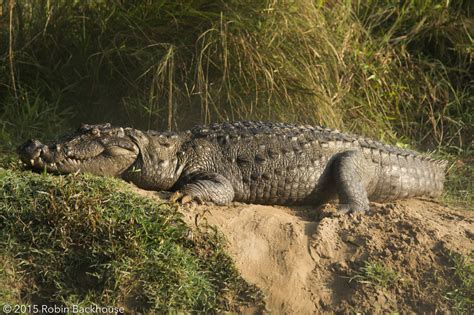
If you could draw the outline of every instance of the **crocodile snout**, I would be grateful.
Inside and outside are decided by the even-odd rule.
[[[30,139],[21,145],[17,148],[17,152],[20,157],[22,161],[33,166],[35,162],[40,160],[46,162],[52,161],[54,157],[48,146],[35,139]]]
[[[21,145],[17,148],[17,152],[22,160],[27,161],[38,158],[41,154],[42,148],[46,146],[39,141],[34,139],[30,139]]]

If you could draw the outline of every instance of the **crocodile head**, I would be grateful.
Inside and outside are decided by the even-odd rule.
[[[112,127],[108,124],[102,124],[100,125],[82,125],[73,135],[67,136],[56,143],[48,144],[44,144],[37,140],[30,140],[19,146],[17,151],[22,161],[32,168],[38,170],[45,170],[49,172],[64,173],[85,172],[98,175],[119,176],[135,162],[139,154],[139,147],[129,133],[127,129]]]

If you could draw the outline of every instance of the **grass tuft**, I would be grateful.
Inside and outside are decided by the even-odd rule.
[[[363,267],[361,267],[359,273],[350,278],[349,282],[354,281],[354,280],[359,283],[372,285],[377,286],[384,288],[390,287],[400,280],[400,276],[394,271],[380,262],[374,261],[366,261]]]

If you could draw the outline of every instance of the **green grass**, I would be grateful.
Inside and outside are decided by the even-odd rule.
[[[443,255],[446,259],[446,265],[439,275],[436,271],[434,274],[436,286],[432,288],[434,294],[442,293],[440,295],[449,300],[453,310],[461,314],[468,313],[472,310],[474,303],[473,297],[474,295],[474,254],[463,255],[459,253],[451,251],[443,251]],[[377,261],[365,261],[364,266],[349,279],[349,282],[355,281],[358,283],[386,289],[393,289],[400,284],[403,286],[403,281],[401,275],[387,266],[383,262]]]
[[[399,274],[392,270],[381,262],[373,261],[366,261],[363,267],[361,267],[358,273],[350,278],[349,282],[354,281],[359,283],[372,285],[377,286],[384,288],[390,287],[395,284],[400,278]]]
[[[453,267],[451,268],[454,276],[455,286],[450,289],[446,294],[446,298],[452,301],[454,306],[454,310],[460,313],[469,313],[474,308],[474,253],[464,256],[454,252],[446,254]]]
[[[159,204],[128,191],[124,183],[116,179],[87,176],[51,176],[0,168],[0,255],[3,259],[0,268],[0,300],[4,302],[89,306],[94,304],[120,306],[132,312],[162,312],[171,310],[204,311],[231,310],[238,305],[252,302],[260,299],[258,291],[244,282],[235,269],[231,260],[224,252],[224,242],[216,231],[203,229],[191,232],[175,208],[165,203]],[[16,165],[3,161],[12,169]]]
[[[445,184],[445,188],[442,200],[449,205],[468,210],[474,210],[474,160],[473,155],[461,154],[457,156],[451,155],[451,160],[454,161],[450,167],[448,173]]]

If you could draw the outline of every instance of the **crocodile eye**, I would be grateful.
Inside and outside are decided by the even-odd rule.
[[[95,136],[100,134],[100,130],[98,128],[94,128],[92,129],[91,129],[90,133]]]

